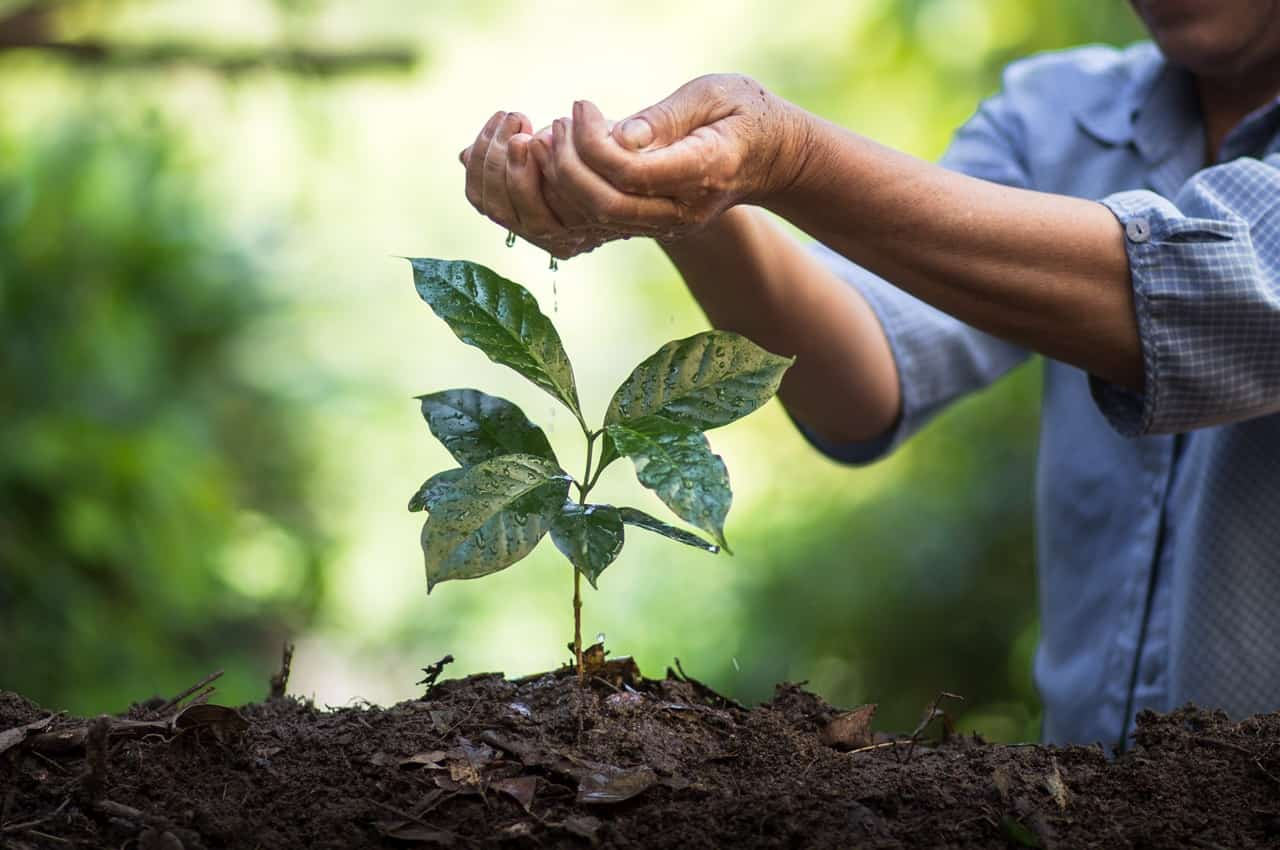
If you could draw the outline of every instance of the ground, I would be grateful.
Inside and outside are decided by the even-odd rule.
[[[1223,714],[1189,708],[1168,715],[1142,714],[1131,751],[1112,759],[1099,748],[991,745],[971,736],[947,735],[940,716],[916,741],[868,731],[873,707],[844,713],[796,685],[781,685],[772,700],[749,711],[676,672],[661,680],[641,679],[627,662],[608,662],[584,690],[571,670],[511,681],[496,673],[430,685],[425,698],[388,707],[321,708],[286,696],[227,710],[205,691],[182,701],[154,699],[117,718],[55,717],[18,695],[0,691],[0,848],[102,847],[171,850],[206,848],[491,847],[653,848],[860,847],[1229,848],[1280,847],[1280,713],[1231,722]]]

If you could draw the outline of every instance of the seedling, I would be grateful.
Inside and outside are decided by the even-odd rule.
[[[723,527],[733,497],[723,459],[712,452],[704,431],[723,426],[756,410],[773,396],[792,359],[771,354],[738,334],[712,330],[666,344],[638,365],[615,393],[599,429],[590,429],[581,411],[573,370],[556,329],[524,287],[472,262],[411,258],[417,293],[463,342],[478,348],[494,361],[512,368],[568,407],[586,438],[586,464],[579,480],[565,472],[546,436],[513,402],[472,389],[450,389],[419,397],[429,429],[460,465],[431,476],[410,500],[409,510],[429,512],[421,534],[429,593],[438,582],[479,577],[505,569],[528,555],[546,533],[574,567],[574,654],[580,681],[583,677],[580,577],[596,588],[600,575],[619,556],[628,524],[712,553],[728,549]],[[603,470],[622,455],[632,459],[639,483],[652,490],[679,517],[712,536],[714,543],[634,508],[587,502]]]

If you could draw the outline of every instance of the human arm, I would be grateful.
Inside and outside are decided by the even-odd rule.
[[[637,225],[675,235],[697,232],[729,206],[746,200],[772,209],[863,267],[973,327],[1079,367],[1116,385],[1140,390],[1143,372],[1123,230],[1109,209],[1094,202],[995,184],[914,159],[831,125],[771,95],[745,78],[710,77],[694,81],[639,117],[653,139],[636,151],[629,146],[630,119],[609,132],[590,103],[576,104],[572,146],[553,142],[539,160],[560,192],[580,209],[593,211],[597,225],[622,231]]]
[[[714,326],[740,333],[767,349],[797,358],[780,387],[780,397],[793,417],[824,443],[834,445],[871,440],[887,432],[900,415],[901,397],[897,367],[880,321],[859,290],[844,283],[827,264],[755,209],[739,205],[722,214],[705,229],[684,239],[663,243],[663,248]]]
[[[704,229],[675,240],[659,240],[715,326],[741,332],[771,350],[798,356],[781,389],[781,399],[808,436],[826,453],[845,462],[865,463],[884,455],[958,397],[987,385],[1026,357],[1025,350],[988,336],[933,308],[821,246],[803,246],[757,210],[735,206]],[[1010,185],[1025,185],[1028,178],[1018,154],[1017,129],[1006,100],[992,97],[956,135],[943,160],[946,167]],[[561,207],[566,201],[562,195],[550,200],[568,220],[588,220],[599,211]],[[559,157],[549,160],[543,150],[544,187],[556,187]],[[506,226],[501,210],[509,204],[477,204],[478,210]],[[573,155],[565,141],[573,124],[562,120],[558,126],[564,157]],[[483,133],[472,154],[483,162]],[[553,133],[543,133],[548,149],[557,145]],[[492,189],[500,195],[506,190],[500,181]]]

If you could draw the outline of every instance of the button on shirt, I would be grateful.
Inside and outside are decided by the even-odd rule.
[[[1146,42],[1124,50],[1090,47],[1036,57],[1009,66],[1001,88],[956,135],[942,163],[952,169],[1002,184],[1098,200],[1115,214],[1126,245],[1144,365],[1141,393],[1114,386],[1066,364],[1046,359],[1036,493],[1037,547],[1041,635],[1033,672],[1045,706],[1044,739],[1123,748],[1137,710],[1169,710],[1190,700],[1237,716],[1280,709],[1280,225],[1280,101],[1258,109],[1227,137],[1217,162],[1206,168],[1204,131],[1191,78]],[[873,441],[833,446],[811,438],[826,454],[849,463],[867,463],[886,454],[952,401],[997,379],[1028,356],[1027,351],[983,334],[923,303],[819,245],[818,255],[866,297],[884,327],[900,373],[903,410],[892,431]]]

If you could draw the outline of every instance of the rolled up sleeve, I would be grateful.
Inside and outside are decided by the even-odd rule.
[[[885,456],[957,398],[992,382],[1028,357],[1026,350],[979,331],[917,299],[824,246],[816,243],[811,250],[836,274],[859,291],[877,317],[885,333],[898,373],[902,409],[896,423],[885,433],[871,440],[836,444],[825,441],[800,424],[801,431],[814,446],[833,459],[854,465],[869,463]]]
[[[1113,194],[1102,200],[1123,226],[1143,361],[1144,385],[1139,393],[1091,377],[1091,391],[1100,410],[1117,431],[1127,436],[1180,432],[1243,420],[1280,411],[1280,200],[1280,155],[1261,160],[1246,158],[1206,169],[1193,176],[1171,201],[1147,190]]]
[[[833,459],[855,465],[873,462],[888,454],[952,402],[970,392],[983,388],[1029,357],[1027,350],[985,334],[929,305],[818,243],[811,250],[839,277],[856,288],[872,308],[887,338],[898,372],[902,407],[898,420],[887,432],[871,440],[836,444],[821,439],[798,422],[801,431],[811,444]],[[956,133],[939,164],[955,171],[1013,187],[1028,187],[1029,179],[1022,156],[1024,128],[1008,97],[1001,93],[984,101],[974,116]]]

